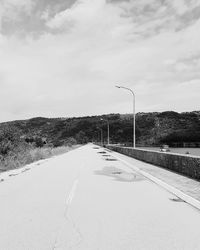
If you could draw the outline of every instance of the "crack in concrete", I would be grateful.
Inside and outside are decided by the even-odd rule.
[[[64,213],[64,220],[65,220],[61,226],[53,245],[52,250],[60,249],[64,249],[62,248],[60,248],[60,244],[62,244],[62,231],[63,233],[66,226],[66,225],[71,224],[79,238],[77,243],[69,245],[67,249],[72,249],[80,244],[83,239],[83,237],[79,229],[74,221],[70,215],[69,217],[69,212],[70,206],[74,197],[75,192],[77,188],[80,172],[77,178],[73,183],[72,187],[68,196],[66,203],[66,205]],[[61,241],[61,243],[58,242]]]

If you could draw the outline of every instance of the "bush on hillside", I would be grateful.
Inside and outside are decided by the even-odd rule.
[[[36,147],[40,147],[40,148],[44,146],[44,141],[41,139],[43,138],[37,137],[35,139],[35,145]]]
[[[8,170],[18,168],[31,163],[37,161],[44,159],[49,158],[53,156],[65,153],[74,148],[72,147],[63,146],[63,147],[52,148],[48,147],[38,148],[30,148],[23,151],[18,152],[10,154],[5,157],[0,157],[0,169],[5,171]]]
[[[21,141],[20,137],[20,133],[15,128],[10,126],[6,126],[0,130],[0,154],[4,156],[9,154],[10,152],[15,151],[16,151],[19,146]]]

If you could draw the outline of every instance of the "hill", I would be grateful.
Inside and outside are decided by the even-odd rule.
[[[108,120],[110,125],[110,139],[111,143],[125,143],[130,144],[132,140],[132,115],[128,114],[123,115],[119,114],[108,114],[110,115],[93,116],[74,118],[47,118],[39,117],[26,120],[22,120],[3,123],[0,123],[0,131],[8,127],[11,128],[20,135],[21,140],[24,140],[27,144],[35,143],[39,146],[43,146],[44,143],[55,147],[71,143],[86,143],[90,141],[100,141],[100,132],[99,128],[103,129],[103,134],[104,140],[106,143],[107,131],[107,124],[106,120]],[[187,112],[179,113],[171,111],[167,111],[165,112],[139,113],[136,116],[136,143],[142,145],[157,145],[165,143],[169,144],[171,146],[182,146],[187,143],[194,146],[200,144],[200,111]]]

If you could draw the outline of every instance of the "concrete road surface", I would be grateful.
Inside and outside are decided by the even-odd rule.
[[[132,171],[121,162],[113,157],[111,152],[106,151],[90,144],[65,154],[46,161],[40,164],[34,164],[16,171],[0,174],[0,250],[56,250],[60,249],[91,250],[172,250],[176,249],[183,250],[200,250],[200,212],[137,173]]]

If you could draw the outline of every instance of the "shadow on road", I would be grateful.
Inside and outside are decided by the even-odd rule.
[[[133,173],[127,172],[123,170],[113,166],[109,166],[105,167],[101,170],[97,170],[93,172],[97,175],[102,175],[112,177],[115,179],[113,180],[124,182],[136,182],[140,181],[145,180],[145,178],[141,176],[136,173]]]

